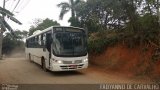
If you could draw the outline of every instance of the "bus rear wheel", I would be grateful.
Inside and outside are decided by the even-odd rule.
[[[43,57],[41,60],[42,65],[42,69],[45,71],[47,71],[46,66],[45,59]]]

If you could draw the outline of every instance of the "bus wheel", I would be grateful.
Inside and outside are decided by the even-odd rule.
[[[42,69],[45,71],[47,71],[46,66],[45,59],[43,57],[41,61],[42,65]]]
[[[32,62],[30,53],[28,56],[30,58],[28,58],[30,62]]]

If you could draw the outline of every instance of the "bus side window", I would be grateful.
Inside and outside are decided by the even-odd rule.
[[[40,39],[42,39],[43,47],[43,51],[46,51],[46,44],[45,43],[46,39],[46,35],[44,34],[41,35],[44,36]]]
[[[25,44],[28,49],[28,41],[27,39]]]
[[[30,47],[33,48],[34,44],[34,38],[30,38]]]
[[[46,45],[45,41],[46,43],[46,36],[47,35],[43,34],[43,44]]]
[[[45,45],[44,44],[43,38],[43,34],[39,35],[41,36],[41,41],[40,39],[41,42],[41,46]]]
[[[42,44],[41,41],[41,35],[38,36],[38,42],[40,48]]]
[[[35,47],[38,47],[38,36],[36,36],[35,39]]]
[[[34,48],[35,48],[35,40],[36,40],[34,36],[31,40],[31,47]]]

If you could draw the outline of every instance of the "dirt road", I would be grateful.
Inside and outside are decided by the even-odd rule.
[[[26,58],[5,58],[5,60],[0,60],[0,83],[18,84],[92,84],[109,83],[140,83],[140,81],[137,81],[122,77],[115,75],[105,73],[107,72],[103,72],[99,69],[94,68],[96,67],[90,67],[87,69],[78,71],[66,72],[46,72],[42,70],[40,66],[34,63],[32,63],[27,60],[24,59]]]

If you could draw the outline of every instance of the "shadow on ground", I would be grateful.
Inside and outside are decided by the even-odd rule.
[[[71,76],[80,75],[84,75],[84,74],[78,71],[66,71],[56,72],[48,71],[55,76],[63,76],[61,77],[66,76]]]

